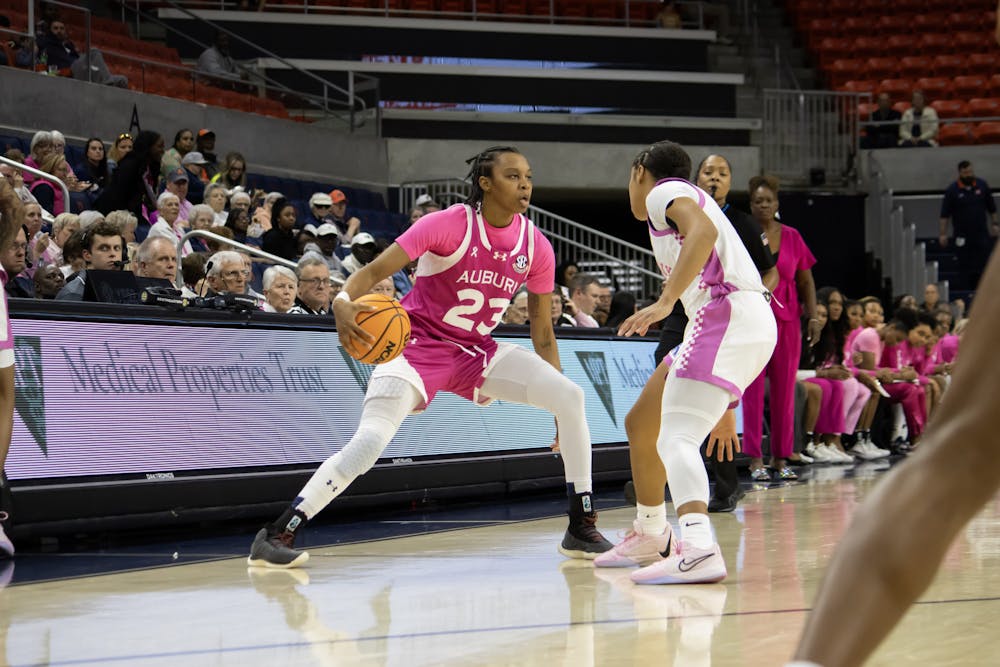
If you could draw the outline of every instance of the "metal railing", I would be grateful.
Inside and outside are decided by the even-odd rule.
[[[656,266],[655,258],[651,250],[632,244],[531,204],[527,214],[552,243],[556,256],[565,259],[573,258],[580,267],[592,273],[604,274],[621,289],[635,293],[639,296],[658,295],[664,278],[661,273],[651,268]],[[400,184],[400,208],[405,213],[409,213],[419,196],[427,194],[439,203],[446,206],[464,201],[471,191],[471,185],[462,179],[441,179]]]
[[[845,186],[854,184],[855,169],[860,133],[858,105],[871,99],[871,94],[865,93],[765,89],[763,93],[764,109],[764,124],[762,154],[762,165],[765,171],[794,184],[815,184],[820,174],[826,184]]]
[[[879,166],[873,155],[869,154],[865,227],[866,250],[882,261],[884,277],[891,278],[893,293],[898,294],[906,293],[920,295],[928,283],[937,283],[944,302],[949,300],[949,281],[939,281],[938,263],[926,261],[926,245],[917,241],[916,225],[905,220],[903,208],[894,202],[892,190],[888,188]]]
[[[652,27],[657,25],[656,19],[634,18],[632,8],[636,6],[659,6],[661,0],[618,0],[615,4],[614,16],[565,16],[558,13],[556,0],[549,0],[547,12],[526,14],[507,12],[500,6],[493,4],[491,10],[472,0],[469,11],[445,11],[430,9],[408,9],[386,0],[381,0],[373,6],[365,7],[339,6],[307,0],[289,3],[276,0],[271,0],[263,5],[263,11],[299,11],[303,13],[320,15],[334,12],[338,14],[411,18],[464,19],[476,20],[516,19],[520,21],[552,24],[565,23],[592,25],[618,25],[628,27]],[[683,28],[703,29],[705,25],[704,2],[697,0],[682,0],[676,3],[684,9]],[[223,0],[184,0],[182,5],[195,9],[232,11],[234,7]],[[136,7],[146,0],[133,0]],[[648,12],[635,12],[643,16]]]
[[[56,176],[0,155],[0,163],[6,164],[16,169],[30,173],[41,179],[51,182],[59,186],[63,194],[67,213],[70,209],[71,201],[70,194],[68,188],[64,182]]]
[[[277,90],[316,104],[325,114],[335,116],[334,110],[348,113],[348,124],[352,132],[365,123],[358,125],[355,120],[358,113],[374,112],[377,136],[381,135],[379,81],[374,77],[351,71],[347,72],[348,88],[343,88],[312,72],[301,68],[271,51],[237,34],[215,22],[202,18],[192,11],[172,0],[163,0],[164,3],[191,19],[206,25],[216,32],[226,34],[232,39],[249,47],[264,57],[273,59],[319,86],[319,94],[298,91],[245,65],[237,65],[250,77],[249,81],[237,77],[232,78],[185,69],[192,74],[192,79],[212,80],[253,85],[255,81],[264,81],[263,88]],[[122,2],[122,9],[137,13],[137,31],[139,17],[157,25],[204,50],[211,46],[194,38],[184,31],[174,27],[148,12],[142,10],[137,1],[134,8]],[[371,105],[360,95],[369,91],[374,91],[374,99]]]
[[[234,248],[248,254],[266,259],[275,264],[284,266],[293,270],[297,269],[297,263],[266,252],[256,247],[243,244],[226,237],[204,230],[191,230],[183,235],[177,242],[177,258],[181,257],[184,244],[192,238],[198,237],[213,240],[228,247],[226,249]],[[176,285],[184,285],[181,262],[177,262]]]

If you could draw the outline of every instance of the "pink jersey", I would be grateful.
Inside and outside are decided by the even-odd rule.
[[[882,367],[882,357],[885,346],[876,329],[870,328],[859,328],[851,343],[849,354],[852,358],[855,352],[873,354],[876,367]]]
[[[457,343],[465,347],[479,346],[498,325],[514,293],[524,284],[531,293],[547,294],[553,291],[555,259],[551,244],[529,219],[517,214],[509,226],[501,228],[490,226],[479,213],[464,203],[423,217],[395,241],[412,260],[418,259],[414,287],[401,301],[410,317],[414,336],[428,336]]]
[[[940,359],[939,363],[952,363],[956,360],[959,344],[959,336],[952,334],[946,334],[937,342],[936,349]]]

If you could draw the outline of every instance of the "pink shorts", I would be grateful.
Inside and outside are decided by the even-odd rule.
[[[381,376],[397,377],[406,380],[415,386],[422,395],[423,405],[418,407],[417,412],[426,409],[438,391],[447,391],[481,405],[488,405],[492,399],[479,396],[478,392],[492,363],[513,347],[506,344],[499,345],[490,337],[485,338],[478,345],[467,347],[454,342],[431,337],[414,330],[409,343],[400,357],[375,369],[371,379]]]

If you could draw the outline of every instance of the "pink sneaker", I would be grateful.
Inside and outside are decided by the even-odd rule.
[[[633,530],[628,533],[623,541],[612,549],[601,554],[593,560],[595,567],[619,567],[646,566],[663,560],[673,544],[673,534],[669,523],[663,535],[645,535],[641,533],[639,524],[637,520],[633,522]]]
[[[727,576],[727,570],[719,545],[715,544],[709,549],[698,549],[677,540],[673,550],[668,557],[631,573],[630,578],[635,584],[674,584],[697,583],[713,583],[721,581]]]

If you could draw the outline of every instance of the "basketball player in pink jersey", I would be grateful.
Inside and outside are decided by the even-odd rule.
[[[5,288],[8,280],[13,278],[0,267],[0,352],[0,557],[13,557],[15,548],[4,531],[3,524],[10,519],[6,511],[10,496],[7,478],[3,471],[11,442],[15,396],[14,338],[12,332]],[[23,228],[24,216],[23,205],[6,179],[0,179],[0,251],[6,251],[15,241],[19,230]]]
[[[373,308],[352,301],[414,260],[418,260],[414,288],[401,300],[413,326],[409,343],[400,357],[375,369],[369,384],[358,429],[345,447],[325,461],[278,520],[260,530],[252,546],[249,565],[282,568],[298,566],[308,560],[308,553],[292,549],[297,531],[374,464],[408,414],[424,410],[438,391],[449,391],[483,406],[496,399],[540,407],[555,415],[558,442],[565,470],[569,499],[569,525],[558,550],[567,557],[592,559],[612,546],[598,531],[591,496],[591,446],[582,390],[562,374],[552,322],[550,301],[554,286],[554,254],[549,242],[524,214],[533,192],[529,162],[513,147],[493,147],[470,159],[473,192],[466,203],[425,215],[373,261],[350,276],[333,305],[340,342],[368,350],[373,338],[355,324],[356,314]],[[499,344],[489,335],[499,323],[514,293],[526,283],[533,353],[513,344]]]
[[[652,562],[632,573],[631,580],[641,584],[717,583],[726,577],[727,569],[708,517],[709,484],[699,447],[723,416],[733,419],[730,409],[739,403],[743,391],[765,366],[776,344],[776,323],[768,303],[769,294],[740,237],[712,197],[685,179],[691,171],[691,159],[678,144],[662,140],[640,153],[632,164],[628,193],[635,218],[647,221],[655,258],[666,279],[659,301],[628,318],[619,329],[619,335],[645,334],[650,326],[666,317],[679,299],[691,318],[680,347],[670,356],[669,371],[653,373],[642,395],[658,392],[663,382],[657,450],[665,468],[680,527],[680,539],[675,541],[667,525],[664,549]],[[732,440],[725,439],[726,455],[732,455]]]

